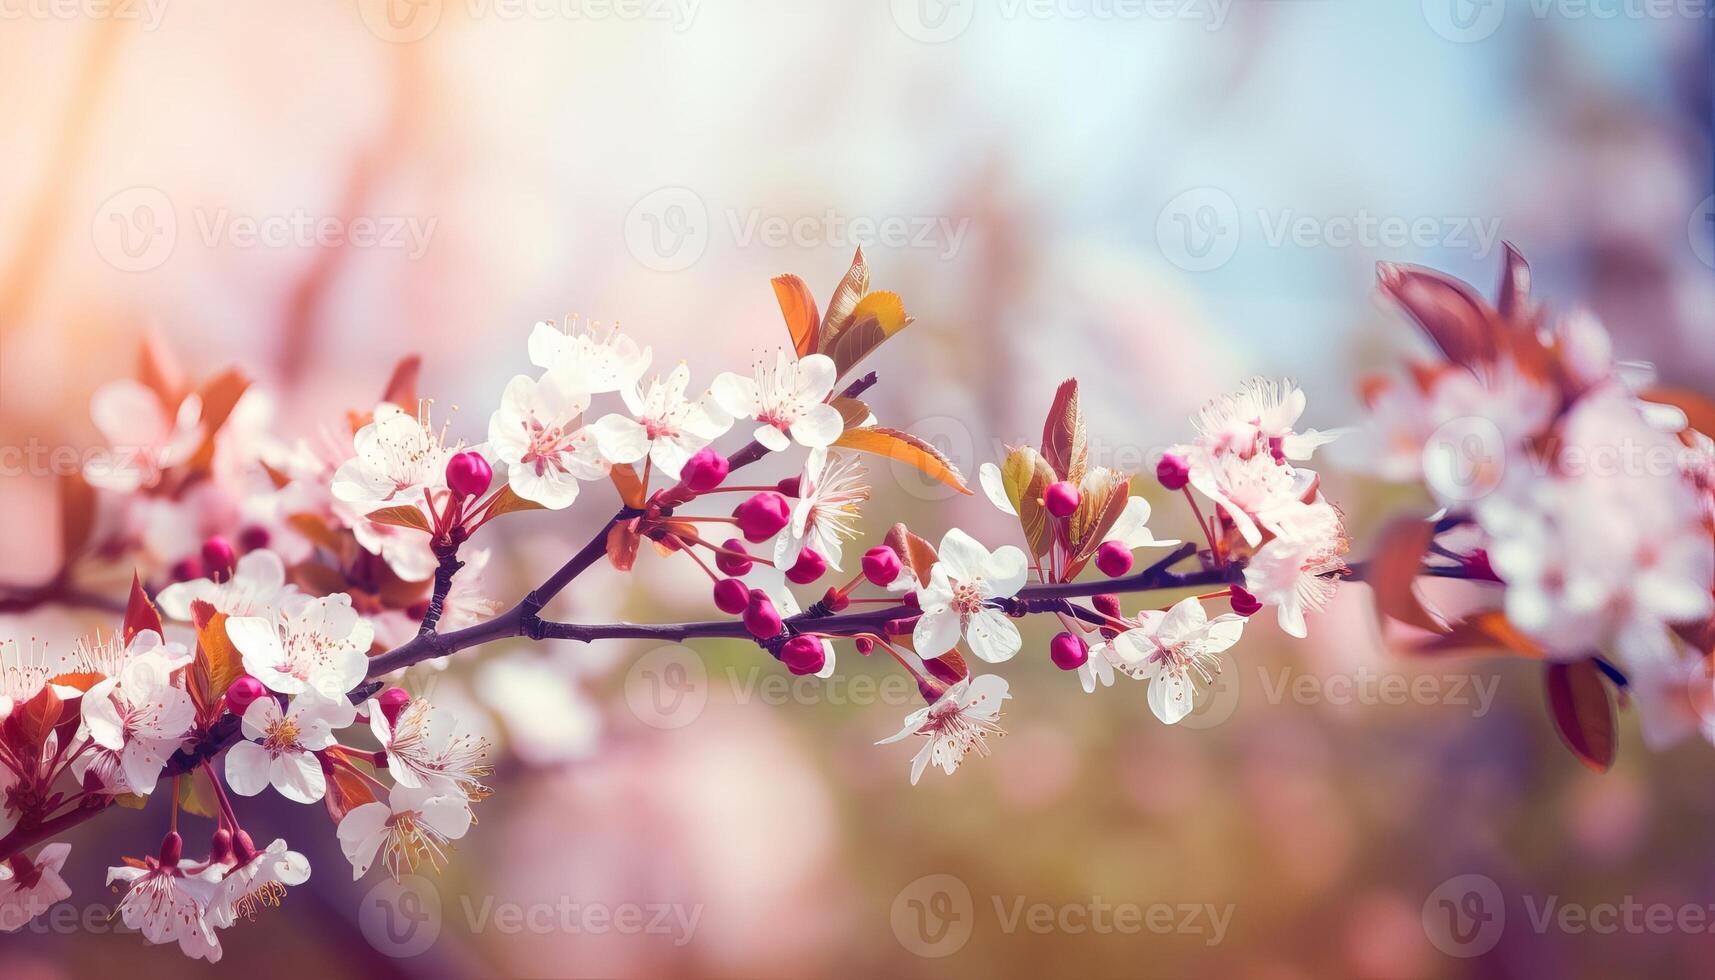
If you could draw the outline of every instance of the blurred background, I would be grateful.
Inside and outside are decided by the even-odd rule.
[[[1141,470],[1202,402],[1259,371],[1298,379],[1319,428],[1358,420],[1357,378],[1420,349],[1407,324],[1373,297],[1376,260],[1427,263],[1491,287],[1505,238],[1533,260],[1542,297],[1599,313],[1623,357],[1657,361],[1666,382],[1706,388],[1715,368],[1711,222],[1711,14],[1705,2],[1536,0],[298,0],[0,0],[0,146],[0,445],[11,448],[0,490],[1,580],[28,583],[57,567],[53,485],[17,448],[101,445],[87,406],[98,385],[130,374],[150,332],[198,377],[237,364],[273,396],[276,432],[303,437],[373,404],[399,356],[425,354],[423,386],[455,433],[477,441],[535,321],[573,314],[621,324],[667,365],[687,359],[699,386],[785,338],[768,277],[794,271],[824,300],[860,244],[879,288],[898,291],[918,322],[870,363],[882,380],[866,397],[884,420],[932,439],[969,475],[1008,444],[1034,440],[1056,382],[1078,375],[1099,460]],[[502,746],[492,797],[440,876],[354,883],[320,812],[262,797],[244,812],[309,856],[316,873],[276,911],[223,935],[227,958],[215,969],[117,932],[104,866],[159,839],[156,811],[105,817],[73,834],[71,910],[0,938],[0,975],[16,980],[250,972],[327,977],[1218,974],[1274,978],[1693,975],[1715,971],[1715,805],[1707,744],[1647,754],[1628,714],[1619,766],[1604,777],[1586,771],[1556,744],[1530,664],[1481,660],[1411,663],[1385,649],[1360,587],[1349,587],[1301,643],[1256,620],[1205,708],[1171,730],[1155,721],[1134,681],[1088,696],[1047,661],[1044,631],[1005,669],[1015,691],[994,756],[908,785],[909,745],[872,747],[921,702],[889,667],[842,650],[839,682],[797,684],[745,645],[494,646],[416,684]],[[692,569],[649,560],[632,579],[597,568],[553,612],[579,621],[702,618],[706,589]],[[612,504],[594,491],[570,511],[511,519],[487,573],[490,594],[511,602],[579,544]],[[985,505],[874,462],[871,538],[902,519],[933,540],[954,523],[998,544],[1010,523]],[[1334,448],[1322,468],[1357,537],[1426,497],[1365,477],[1363,453]],[[45,609],[0,620],[0,636],[68,642],[111,616]],[[1190,536],[1189,515],[1157,498],[1156,535]],[[1672,909],[1668,927],[1634,909]]]

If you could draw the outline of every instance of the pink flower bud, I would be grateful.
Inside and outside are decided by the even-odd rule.
[[[826,652],[820,640],[805,634],[790,638],[781,648],[781,660],[793,674],[801,676],[817,674],[826,664]]]
[[[697,451],[684,465],[681,472],[681,482],[690,489],[700,493],[715,489],[725,480],[729,472],[729,463],[726,458],[711,448],[706,447]]]
[[[782,495],[795,498],[801,495],[801,477],[796,477],[784,478],[778,482],[776,488]]]
[[[162,840],[159,853],[159,863],[165,866],[172,867],[177,865],[183,853],[183,839],[175,830],[167,834]]]
[[[875,646],[875,642],[870,636],[860,636],[855,639],[855,646],[858,653],[863,656],[869,656],[873,651]]]
[[[174,582],[182,582],[194,580],[203,577],[203,568],[200,559],[196,557],[187,557],[173,564],[168,572]]]
[[[801,550],[798,558],[792,567],[785,572],[785,578],[796,584],[809,584],[820,578],[827,570],[827,560],[813,549],[806,547]]]
[[[716,566],[725,574],[735,577],[742,577],[752,570],[754,563],[748,559],[748,552],[742,541],[736,538],[729,538],[722,545],[723,551],[716,556]],[[737,554],[727,554],[732,552]]]
[[[402,712],[411,700],[409,693],[398,687],[391,687],[379,693],[376,697],[380,710],[390,724],[396,724]]]
[[[231,544],[224,537],[214,536],[204,541],[201,548],[201,555],[204,572],[209,578],[220,581],[230,578],[236,563],[236,554]]]
[[[492,481],[493,475],[492,467],[480,454],[473,451],[465,451],[452,456],[447,463],[445,474],[448,486],[456,496],[465,497],[479,497],[487,491]]]
[[[1089,649],[1084,640],[1069,632],[1061,632],[1052,638],[1050,645],[1050,657],[1054,664],[1064,670],[1073,670],[1083,665],[1089,658]]]
[[[211,863],[233,863],[234,858],[233,834],[225,828],[219,828],[211,835],[209,859]]]
[[[247,552],[267,548],[271,542],[271,535],[267,528],[256,525],[252,525],[245,528],[240,532],[239,541],[241,547]]]
[[[249,706],[257,700],[268,695],[265,687],[256,677],[246,674],[235,679],[227,689],[225,696],[228,709],[234,714],[242,716]]]
[[[862,570],[865,577],[869,582],[879,587],[886,587],[897,579],[902,570],[902,563],[897,553],[891,547],[877,546],[866,551],[862,558]]]
[[[1231,592],[1230,605],[1234,613],[1248,617],[1253,615],[1262,609],[1262,603],[1244,588],[1237,586],[1233,586]]]
[[[1092,596],[1092,604],[1098,613],[1113,619],[1119,619],[1123,614],[1119,599],[1117,594],[1108,593]],[[1118,635],[1120,630],[1113,626],[1109,625],[1101,627],[1102,634],[1106,639],[1111,639]]]
[[[845,593],[836,588],[830,587],[825,593],[822,599],[822,603],[829,611],[837,613],[842,611],[849,607],[850,599]]]
[[[1126,574],[1133,567],[1133,553],[1122,541],[1106,541],[1099,546],[1095,559],[1096,566],[1107,577],[1116,577]]]
[[[752,589],[749,595],[749,603],[743,614],[743,623],[747,630],[757,639],[769,639],[779,634],[782,628],[782,620],[771,599],[762,590]]]
[[[959,682],[963,677],[954,666],[941,658],[929,658],[924,660],[924,664],[931,676],[945,686],[949,687]]]
[[[1059,481],[1049,486],[1044,493],[1044,506],[1053,517],[1060,518],[1068,517],[1076,511],[1081,500],[1081,494],[1077,487],[1067,481]]]
[[[902,604],[912,609],[919,610],[921,609],[920,599],[915,591],[904,594],[901,600]]]
[[[765,491],[756,494],[739,504],[733,514],[744,537],[752,543],[762,542],[773,536],[786,526],[790,519],[790,509],[785,497],[774,491]]]
[[[734,615],[744,612],[750,604],[749,590],[742,581],[736,578],[726,578],[715,583],[713,594],[715,605],[723,612]]]
[[[1188,484],[1189,468],[1188,463],[1181,457],[1171,453],[1164,454],[1157,467],[1157,479],[1169,491],[1179,491]]]

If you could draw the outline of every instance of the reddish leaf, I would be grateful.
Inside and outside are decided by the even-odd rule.
[[[636,469],[628,464],[618,464],[611,467],[610,477],[619,493],[622,502],[625,506],[636,509],[644,508],[646,501],[646,489]]]
[[[1057,390],[1045,421],[1042,443],[1042,454],[1060,480],[1078,484],[1082,481],[1087,462],[1087,437],[1078,397],[1078,385],[1075,379],[1069,379],[1061,384]]]
[[[1421,563],[1434,536],[1434,524],[1415,518],[1402,518],[1385,527],[1379,534],[1364,578],[1371,587],[1378,614],[1436,634],[1448,632],[1446,618],[1425,605],[1417,584]]]
[[[395,367],[382,396],[382,401],[397,406],[407,412],[416,412],[418,404],[418,384],[422,360],[420,356],[414,354],[402,358]]]
[[[1087,471],[1081,484],[1079,506],[1068,520],[1059,523],[1065,530],[1069,558],[1062,575],[1065,580],[1071,581],[1093,557],[1108,533],[1123,511],[1129,499],[1129,479],[1125,474],[1107,467],[1095,467]]]
[[[905,566],[921,586],[928,583],[931,570],[938,558],[936,550],[928,541],[913,533],[902,523],[898,523],[888,532],[883,542],[900,556]]]
[[[1045,458],[1034,449],[1027,447],[1011,449],[1001,468],[1003,482],[1010,501],[1018,513],[1022,530],[1034,556],[1041,556],[1048,553],[1054,542],[1053,526],[1042,502],[1045,490],[1054,479],[1054,471]]]
[[[850,267],[832,296],[824,315],[819,333],[820,343],[824,350],[837,334],[847,326],[858,303],[869,288],[869,271],[860,245],[856,251]]]
[[[848,429],[832,445],[881,456],[909,464],[930,477],[966,495],[973,493],[953,464],[926,442],[908,433],[878,426]]]
[[[1379,263],[1378,276],[1381,286],[1420,326],[1450,360],[1467,367],[1493,361],[1497,351],[1499,335],[1498,315],[1480,295],[1466,283],[1432,270],[1413,266]]]
[[[1472,613],[1450,625],[1447,632],[1410,648],[1411,652],[1426,653],[1472,652],[1480,650],[1498,650],[1526,657],[1539,659],[1546,655],[1540,646],[1513,626],[1502,611],[1490,609]]]
[[[1530,299],[1531,271],[1528,263],[1512,243],[1505,241],[1503,271],[1497,295],[1497,310],[1504,321],[1524,321],[1532,316]]]
[[[199,393],[202,401],[203,442],[187,464],[191,471],[206,470],[212,463],[218,433],[230,416],[231,412],[250,384],[249,380],[236,370],[228,370],[203,385]]]
[[[835,363],[838,375],[844,376],[861,360],[888,338],[879,322],[873,315],[853,320],[851,324],[825,343],[824,351]]]
[[[398,505],[371,512],[365,516],[372,523],[430,532],[432,528],[428,518],[421,508],[413,505]]]
[[[489,506],[489,513],[496,517],[506,514],[516,512],[545,509],[542,504],[520,497],[511,489],[510,485],[505,485],[497,492]]]
[[[134,636],[143,631],[152,631],[164,635],[160,614],[142,586],[139,578],[134,572],[134,578],[123,623],[122,639],[128,645]]]
[[[63,702],[51,686],[44,686],[42,690],[23,703],[15,705],[4,723],[5,737],[15,757],[27,760],[40,759],[43,745],[61,719]]]
[[[780,275],[771,280],[780,307],[796,353],[800,358],[818,351],[820,316],[816,302],[809,288],[801,278],[795,275]]]
[[[621,522],[612,526],[609,531],[606,543],[606,552],[611,564],[620,571],[628,571],[634,566],[641,541],[640,535],[635,531],[635,522]]]
[[[76,472],[61,475],[58,482],[60,508],[61,566],[62,571],[71,567],[84,550],[94,529],[97,499],[94,489]]]
[[[1598,772],[1605,772],[1613,765],[1617,749],[1615,707],[1601,672],[1592,659],[1567,663],[1556,662],[1548,664],[1545,680],[1551,715],[1557,731],[1568,748],[1585,765]]]
[[[138,379],[155,393],[163,406],[176,406],[183,398],[186,386],[183,373],[175,358],[154,333],[145,334],[139,357]]]
[[[865,402],[856,398],[838,397],[831,400],[830,404],[840,412],[846,429],[854,429],[862,426],[871,419],[873,412]]]
[[[232,643],[226,631],[227,615],[218,611],[210,604],[197,600],[192,603],[193,620],[197,631],[197,651],[191,674],[191,690],[205,721],[212,722],[217,701],[243,672],[242,656]]]

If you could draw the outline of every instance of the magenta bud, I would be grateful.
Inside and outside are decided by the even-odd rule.
[[[402,712],[411,700],[410,694],[400,687],[391,687],[379,693],[376,698],[380,710],[390,724],[396,724]]]
[[[723,612],[734,615],[744,612],[750,605],[750,592],[743,582],[736,578],[726,578],[714,583],[714,604]]]
[[[232,863],[234,858],[233,834],[225,828],[219,828],[211,835],[209,859],[211,863]]]
[[[902,604],[914,610],[921,610],[920,600],[916,592],[912,591],[904,594],[901,600]]]
[[[928,658],[923,661],[929,673],[932,677],[946,687],[950,687],[962,680],[962,676],[954,666],[941,658]]]
[[[1185,459],[1172,453],[1164,454],[1157,467],[1157,477],[1162,486],[1170,491],[1179,491],[1188,484],[1189,466]]]
[[[776,486],[778,492],[785,496],[795,498],[801,495],[801,477],[796,476],[780,480]]]
[[[747,499],[738,505],[733,512],[738,527],[746,540],[755,543],[767,540],[785,527],[790,519],[790,509],[785,497],[774,491],[763,491]]]
[[[873,652],[875,645],[874,639],[868,636],[860,636],[855,639],[855,646],[858,653],[863,656],[868,656]]]
[[[812,636],[800,635],[791,638],[782,646],[780,658],[792,674],[802,676],[815,674],[822,670],[826,662],[826,652],[820,640]]]
[[[757,639],[769,639],[779,634],[782,628],[782,620],[771,599],[763,591],[754,589],[750,592],[748,605],[743,614],[743,623],[747,630]]]
[[[736,538],[729,538],[722,544],[722,552],[716,554],[716,566],[725,574],[735,577],[742,577],[752,570],[754,563],[750,561],[743,541]]]
[[[247,552],[267,548],[271,542],[271,535],[267,528],[256,525],[252,525],[245,528],[240,532],[239,539],[240,546]]]
[[[170,831],[162,840],[159,853],[159,860],[160,864],[170,867],[177,865],[183,853],[183,839],[176,831]]]
[[[866,551],[862,558],[862,572],[869,582],[879,587],[886,587],[897,579],[902,570],[902,563],[897,553],[891,547],[877,546]]]
[[[244,674],[235,679],[228,688],[225,695],[228,708],[233,714],[242,716],[249,706],[257,700],[268,695],[265,686],[256,678],[248,674]]]
[[[726,478],[730,469],[728,459],[711,448],[705,447],[691,456],[682,469],[680,479],[688,488],[699,493],[709,491],[719,487]]]
[[[1083,665],[1089,658],[1089,648],[1083,639],[1069,632],[1061,632],[1052,638],[1050,645],[1050,657],[1054,664],[1064,670],[1073,670]]]
[[[796,562],[784,573],[787,579],[796,584],[809,584],[820,578],[827,571],[827,560],[813,549],[807,547],[802,549]]]
[[[196,557],[187,557],[173,564],[168,573],[174,582],[183,582],[203,578],[203,568],[200,559]]]
[[[1095,565],[1107,577],[1116,577],[1126,574],[1133,566],[1133,553],[1122,541],[1108,541],[1101,544],[1096,552]]]
[[[1092,604],[1097,612],[1111,619],[1120,619],[1123,614],[1118,595],[1110,592],[1092,597]],[[1101,627],[1102,635],[1106,638],[1111,639],[1118,635],[1121,630],[1111,625]]]
[[[236,564],[236,554],[231,544],[224,537],[214,536],[204,541],[201,547],[201,558],[205,573],[210,579],[223,580],[230,578]]]
[[[1234,613],[1247,617],[1254,615],[1262,609],[1262,603],[1244,588],[1237,586],[1233,586],[1231,591],[1230,605]]]
[[[454,455],[448,461],[445,473],[448,487],[456,495],[463,497],[479,497],[487,491],[493,479],[493,468],[480,454],[473,451],[466,451]]]
[[[844,610],[850,606],[850,599],[845,593],[836,588],[830,587],[825,593],[821,601],[828,610],[836,613]]]
[[[1043,504],[1050,514],[1057,518],[1064,518],[1073,514],[1077,509],[1081,500],[1081,494],[1077,487],[1065,480],[1050,485],[1044,493]]]

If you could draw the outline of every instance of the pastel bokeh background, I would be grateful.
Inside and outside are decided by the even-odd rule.
[[[395,359],[425,354],[424,389],[455,431],[477,440],[534,322],[574,313],[619,324],[703,382],[784,338],[768,277],[796,271],[824,297],[862,243],[879,287],[899,291],[918,322],[877,356],[876,412],[937,442],[969,475],[1004,444],[1032,439],[1057,381],[1081,377],[1097,454],[1141,470],[1202,401],[1258,371],[1298,378],[1321,428],[1357,420],[1357,377],[1417,348],[1408,326],[1372,296],[1376,260],[1417,262],[1490,283],[1505,238],[1532,258],[1543,297],[1596,310],[1624,357],[1656,361],[1668,383],[1705,387],[1715,368],[1711,223],[1711,18],[1706,4],[1523,0],[891,0],[305,0],[289,4],[0,0],[0,146],[0,501],[1,581],[31,581],[57,566],[52,479],[20,448],[95,446],[89,394],[132,368],[149,331],[199,375],[238,364],[272,394],[280,432],[304,436],[377,398]],[[403,894],[350,876],[321,814],[272,800],[246,810],[309,855],[316,874],[280,911],[226,935],[222,971],[331,977],[902,975],[1566,976],[1695,975],[1715,970],[1715,944],[1699,928],[1575,929],[1543,909],[1643,903],[1715,912],[1708,746],[1647,755],[1629,718],[1617,770],[1597,777],[1566,756],[1543,717],[1537,673],[1519,662],[1407,662],[1386,650],[1357,586],[1298,643],[1254,624],[1209,708],[1168,730],[1127,682],[1090,698],[1047,662],[1044,633],[1007,669],[1015,695],[995,757],[908,786],[909,746],[874,747],[917,702],[887,665],[844,656],[841,684],[792,684],[753,648],[498,644],[419,684],[505,745],[492,799],[444,874]],[[0,939],[0,975],[26,980],[214,973],[114,931],[101,868],[159,837],[152,819],[108,817],[74,833],[75,913]],[[694,570],[654,561],[629,579],[598,568],[555,611],[579,620],[701,618],[706,598]],[[569,512],[514,520],[488,579],[509,602],[580,542],[611,504],[594,492]],[[1009,529],[994,511],[877,464],[872,536],[900,518],[932,537],[954,523],[997,542]],[[1447,955],[1441,889],[1464,874],[1491,882],[1505,931],[1482,957]],[[1357,535],[1425,498],[1364,476],[1361,449],[1322,467]],[[96,613],[43,611],[0,619],[0,635],[65,641],[106,620]],[[1188,535],[1190,518],[1158,498],[1156,534]]]

